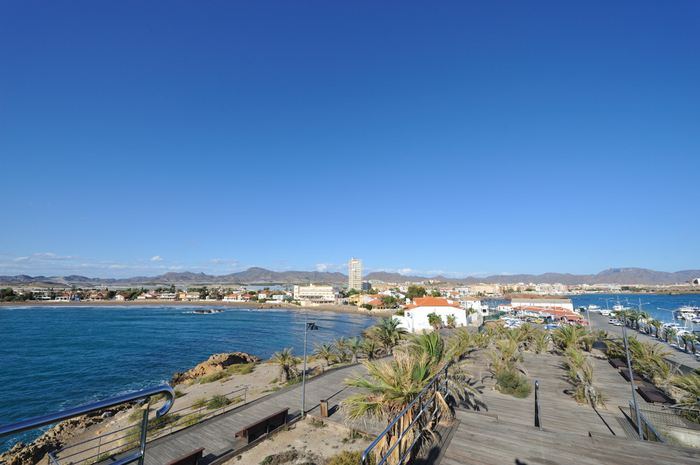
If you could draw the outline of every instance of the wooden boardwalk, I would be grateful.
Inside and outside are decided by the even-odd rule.
[[[288,421],[300,416],[301,408],[302,387],[300,383],[291,387],[258,399],[246,405],[193,426],[147,443],[145,465],[163,465],[201,447],[205,448],[202,464],[209,464],[236,451],[245,445],[240,439],[234,437],[235,433],[265,417],[282,409],[289,408]],[[367,373],[363,365],[351,365],[346,367],[330,370],[323,374],[306,381],[306,410],[311,415],[320,416],[320,400],[327,399],[330,413],[328,420],[339,423],[344,423],[343,411],[339,407],[341,402],[360,390],[344,385],[344,381],[354,373]],[[374,423],[350,425],[371,434],[378,434],[384,428]]]
[[[520,465],[544,465],[565,464],[588,465],[637,465],[641,464],[676,465],[697,465],[700,461],[700,451],[697,449],[636,440],[608,434],[578,434],[546,427],[542,430],[529,426],[509,422],[468,411],[457,411],[457,419],[460,423],[455,432],[439,463],[443,465],[503,465],[507,464]]]
[[[582,434],[586,434],[590,431],[603,434],[618,435],[625,435],[625,429],[619,424],[623,418],[618,406],[627,407],[631,394],[630,385],[622,377],[606,360],[593,358],[595,382],[607,397],[606,408],[593,409],[589,406],[576,403],[569,392],[573,387],[565,380],[566,372],[561,366],[563,358],[550,354],[525,353],[524,365],[528,373],[529,381],[539,380],[541,416],[543,425],[556,429]],[[494,414],[500,419],[523,425],[534,425],[534,391],[527,399],[520,399],[499,393],[493,389],[495,382],[486,369],[486,358],[481,354],[476,357],[474,366],[469,368],[478,379],[477,385],[482,393],[477,405],[477,410]]]
[[[476,410],[459,409],[457,413],[458,424],[442,447],[440,465],[475,464],[517,464],[521,465],[570,463],[581,464],[700,464],[700,450],[690,448],[639,441],[632,426],[621,411],[621,407],[628,411],[628,399],[632,399],[630,385],[605,359],[594,359],[594,372],[596,383],[608,397],[607,408],[593,409],[589,406],[577,404],[568,392],[573,388],[565,379],[566,371],[560,367],[562,358],[554,355],[525,353],[525,365],[530,381],[538,380],[540,384],[540,395],[542,430],[534,427],[534,393],[525,399],[516,399],[493,390],[494,381],[486,371],[486,363],[483,354],[477,356],[471,374],[479,376],[477,386],[482,392]]]

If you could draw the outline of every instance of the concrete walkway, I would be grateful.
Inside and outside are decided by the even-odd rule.
[[[693,356],[691,352],[685,352],[681,349],[671,346],[664,341],[662,335],[661,340],[632,328],[628,327],[627,332],[628,336],[636,336],[638,340],[648,342],[660,344],[673,353],[669,361],[673,362],[680,363],[692,369],[696,369],[700,368],[700,362],[697,357]],[[619,336],[622,336],[622,327],[608,323],[611,317],[606,317],[594,312],[589,312],[592,329],[597,330],[602,329]]]
[[[235,433],[249,425],[283,409],[289,408],[288,422],[300,416],[301,409],[302,385],[301,383],[258,399],[246,405],[193,426],[147,443],[145,465],[163,465],[201,447],[205,448],[202,465],[209,464],[227,456],[245,445],[240,438],[234,438]],[[320,400],[324,399],[328,401],[329,413],[329,421],[345,424],[345,417],[340,405],[344,400],[361,391],[357,388],[345,386],[344,381],[355,373],[366,374],[366,369],[361,365],[356,364],[345,367],[330,370],[323,374],[307,380],[306,385],[306,410],[311,415],[320,416]],[[371,422],[367,423],[349,425],[374,436],[383,430],[382,425]]]

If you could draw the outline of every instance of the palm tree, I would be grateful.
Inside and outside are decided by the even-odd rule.
[[[679,339],[683,341],[683,348],[685,352],[688,352],[688,346],[689,344],[694,347],[693,348],[693,354],[695,353],[695,349],[693,343],[694,337],[689,334],[685,334],[679,337]]]
[[[369,374],[368,378],[357,375],[352,379],[346,381],[346,385],[366,388],[371,394],[358,394],[345,401],[345,406],[348,410],[350,419],[369,417],[383,419],[388,426],[420,393],[442,369],[448,366],[445,393],[429,390],[428,396],[435,394],[436,400],[435,405],[429,408],[439,416],[446,415],[452,417],[451,405],[467,398],[467,392],[476,392],[468,384],[469,374],[461,370],[458,361],[456,343],[447,343],[438,332],[411,337],[408,345],[396,351],[392,362],[364,362]],[[398,436],[413,422],[419,410],[418,403],[400,419],[392,430],[380,442],[377,447],[377,455],[383,457],[391,446],[398,440]],[[430,435],[435,424],[426,423],[432,416],[427,412],[419,418],[406,436],[402,440],[402,450],[421,434],[422,427]],[[394,452],[389,459],[390,463],[398,463],[398,453]],[[419,442],[427,442],[425,437],[420,437]]]
[[[292,355],[293,348],[286,348],[281,352],[277,352],[272,356],[271,360],[280,367],[280,371],[279,375],[283,383],[286,383],[296,376],[296,366],[300,361]]]
[[[313,353],[317,356],[323,358],[326,362],[326,366],[330,366],[330,361],[335,355],[335,350],[331,344],[318,344],[316,348]]]
[[[685,392],[682,399],[678,404],[683,407],[697,408],[697,400],[700,395],[700,373],[692,372],[685,376],[674,379],[671,383]]]
[[[666,331],[667,337],[670,337],[673,343],[673,338],[677,335],[678,331],[678,329],[674,328],[667,328]],[[676,342],[677,343],[678,343],[677,339]]]
[[[449,327],[454,328],[456,325],[456,317],[453,313],[452,315],[448,315],[446,319],[447,319],[447,324]]]
[[[588,332],[580,325],[568,325],[557,328],[551,335],[552,340],[557,348],[563,353],[569,348],[577,348],[581,346],[589,350],[592,343],[592,335]]]
[[[468,355],[477,345],[477,336],[471,335],[466,328],[458,328],[454,333],[452,339],[453,348],[455,352],[455,357],[462,359]]]
[[[651,325],[656,331],[656,338],[659,338],[659,331],[662,326],[662,322],[660,320],[656,319],[650,319],[652,320],[648,320],[649,325]]]
[[[644,325],[645,323],[647,333],[651,334],[649,320],[650,322],[650,313],[646,311],[641,311],[641,309],[638,313],[640,316],[640,320],[644,320]]]
[[[347,357],[348,340],[343,336],[340,339],[336,338],[334,339],[333,344],[336,350],[337,356],[340,362],[344,362]]]
[[[595,409],[599,403],[603,405],[604,397],[598,387],[594,385],[593,368],[582,351],[570,348],[565,351],[565,357],[564,366],[568,369],[570,382],[576,386],[576,390],[574,396],[577,401],[589,404]]]
[[[550,335],[547,331],[539,330],[534,333],[533,340],[535,351],[537,354],[541,353],[546,352],[550,339]]]
[[[442,318],[434,312],[429,314],[428,315],[428,321],[429,323],[435,330],[442,326]]]
[[[369,417],[381,420],[388,426],[413,402],[428,384],[433,376],[430,360],[427,354],[418,359],[406,353],[396,352],[392,361],[364,362],[369,374],[365,377],[356,374],[354,378],[346,380],[347,385],[366,389],[370,394],[357,394],[347,399],[344,403],[350,420],[360,419]],[[389,464],[399,465],[399,449],[404,450],[416,440],[426,442],[422,430],[431,431],[433,427],[426,422],[431,415],[422,415],[416,420],[420,402],[416,402],[394,425],[390,431],[382,437],[375,450],[378,457],[384,457],[388,451],[398,440],[403,431],[408,430],[406,435],[401,440],[401,447],[395,448],[388,460]],[[435,402],[439,409],[444,410],[446,404]],[[415,419],[415,425],[411,426]]]
[[[386,318],[380,317],[375,325],[368,329],[368,335],[374,339],[383,346],[387,354],[388,355],[392,355],[392,349],[400,340],[404,339],[407,333],[406,329],[399,327],[400,321],[392,317]]]
[[[347,349],[350,353],[352,357],[351,363],[358,363],[358,355],[363,349],[363,345],[362,341],[360,337],[352,337],[347,342]]]
[[[376,341],[370,338],[365,338],[362,343],[362,348],[365,353],[370,361],[375,359],[375,355],[379,352],[380,349]]]

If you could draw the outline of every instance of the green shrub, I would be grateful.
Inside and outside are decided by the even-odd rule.
[[[202,408],[206,406],[208,402],[208,398],[197,398],[193,403],[190,408],[194,410]]]
[[[363,451],[350,452],[346,451],[343,451],[339,454],[335,455],[328,461],[327,465],[356,465],[360,463],[362,457]],[[374,454],[370,454],[370,465],[376,465],[376,460]]]
[[[500,391],[505,394],[511,395],[517,398],[527,398],[530,394],[532,390],[532,386],[528,383],[526,378],[518,372],[514,370],[506,370],[496,375],[496,380]]]
[[[171,414],[167,414],[160,417],[149,420],[148,425],[148,434],[151,434],[163,429],[171,423],[175,424],[180,417],[180,414],[175,413]]]
[[[175,397],[176,399],[181,397],[185,395],[186,394],[179,390],[175,390]]]
[[[326,426],[326,425],[323,421],[312,419],[311,421],[311,425],[317,428],[327,427]]]
[[[213,410],[221,408],[227,406],[233,402],[224,396],[220,395],[215,395],[209,401],[206,408],[208,410]]]
[[[180,426],[187,427],[192,426],[200,422],[205,416],[204,414],[193,414],[186,417],[181,421],[177,424]]]
[[[134,411],[130,413],[128,417],[128,421],[131,423],[138,421],[142,421],[143,419],[143,411],[142,409],[137,407]]]

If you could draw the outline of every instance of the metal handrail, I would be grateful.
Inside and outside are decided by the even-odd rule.
[[[166,385],[156,387],[151,388],[73,408],[58,412],[45,415],[14,423],[0,427],[0,438],[10,436],[62,421],[92,412],[109,408],[125,403],[139,400],[146,399],[150,402],[151,396],[158,394],[164,394],[166,398],[165,404],[160,409],[156,411],[156,419],[166,414],[173,404],[175,398],[175,394],[172,388]],[[142,463],[145,452],[145,444],[142,442],[142,446],[138,452],[111,463],[111,465],[122,465],[138,460]],[[145,416],[147,420],[147,409]]]
[[[447,377],[448,366],[443,367],[428,384],[405,409],[401,411],[393,421],[377,437],[363,453],[361,463],[364,465],[369,465],[369,456],[370,452],[378,443],[392,428],[413,405],[421,399],[423,395],[438,379],[443,372]],[[429,400],[421,409],[414,420],[401,434],[394,445],[391,447],[387,453],[376,465],[382,465],[387,459],[393,450],[400,444],[401,440],[413,426],[417,420],[434,400],[435,394]],[[402,461],[414,447],[417,441],[416,439],[399,461]],[[447,379],[438,387],[437,391],[441,389],[446,385]]]
[[[90,460],[103,454],[112,452],[121,448],[119,447],[111,447],[105,448],[105,446],[118,442],[129,436],[128,433],[114,439],[103,442],[101,442],[102,438],[126,431],[133,430],[131,425],[124,428],[101,435],[54,451],[49,454],[56,464],[60,460],[65,461],[71,458],[96,449],[99,451],[84,460]],[[243,398],[241,405],[247,405],[247,387],[243,387],[221,395],[227,398],[242,392]],[[225,405],[209,412],[203,415],[201,421],[206,418],[218,415],[220,411],[225,413],[227,408],[235,408],[239,405]],[[190,405],[177,410],[173,410],[168,413],[174,415],[186,411],[192,411],[193,407]],[[72,449],[94,442],[101,441],[96,445],[81,449],[76,452],[68,451]],[[190,416],[201,415],[201,407],[196,411],[177,419],[179,421]],[[156,426],[148,426],[149,431],[148,436],[151,436],[151,432]],[[57,455],[69,452],[68,455],[62,455],[59,460]],[[206,405],[202,403],[202,408]]]
[[[667,443],[660,434],[653,426],[644,416],[641,412],[638,412],[638,416],[643,423],[645,424],[648,429],[652,432],[659,442],[666,444]],[[635,408],[634,407],[631,401],[628,401],[631,409]]]

